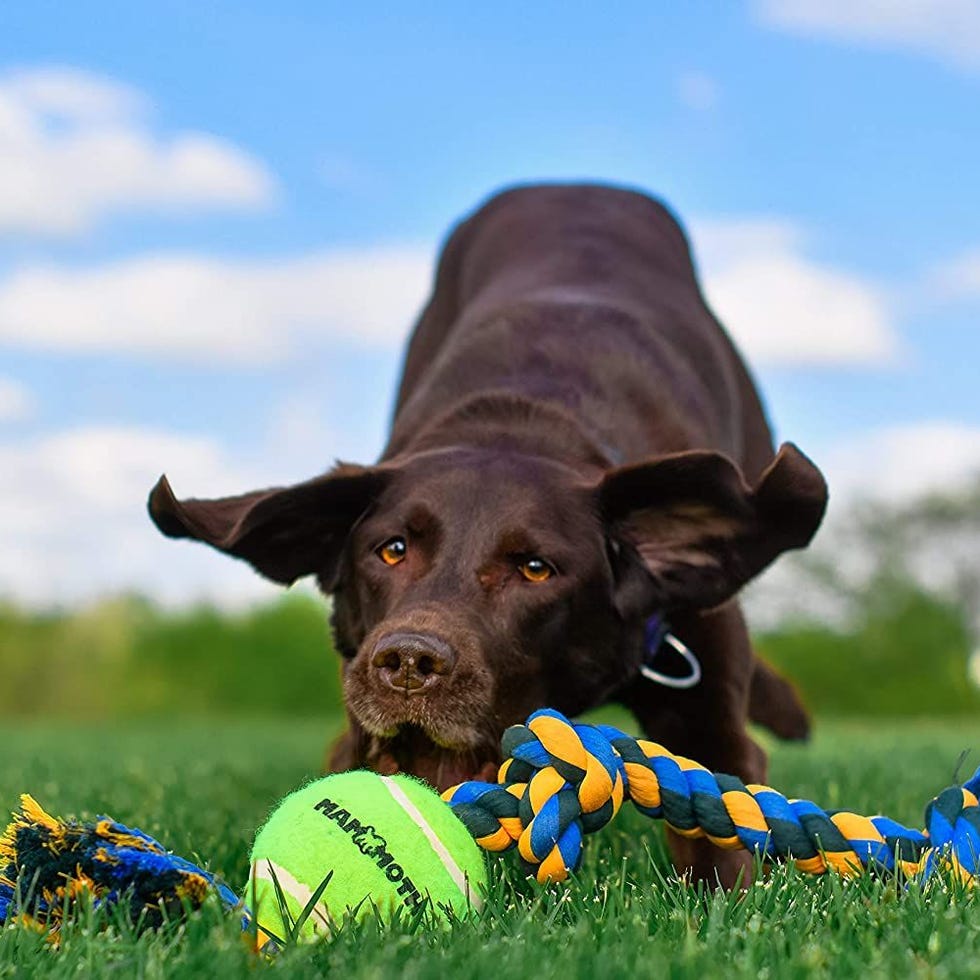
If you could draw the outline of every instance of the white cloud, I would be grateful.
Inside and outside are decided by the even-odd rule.
[[[843,624],[854,611],[842,596],[862,586],[874,571],[873,560],[855,540],[852,523],[858,505],[902,506],[930,494],[955,495],[971,488],[980,477],[980,427],[949,421],[933,421],[883,428],[861,433],[823,451],[807,446],[829,482],[830,500],[827,516],[807,554],[786,556],[747,590],[746,603],[755,628],[771,628],[788,618],[804,617]],[[951,542],[945,537],[940,542],[921,541],[910,566],[923,588],[950,591],[957,569],[976,562],[976,541]],[[833,569],[834,586],[821,585],[804,569],[809,555]]]
[[[932,56],[958,67],[973,70],[980,68],[980,5],[974,0],[755,0],[754,7],[757,18],[768,26],[799,34],[865,44],[871,46],[902,48]]]
[[[0,596],[39,606],[68,604],[123,590],[141,590],[165,602],[185,602],[207,597],[232,605],[273,594],[273,589],[246,566],[198,544],[166,539],[153,526],[144,509],[147,493],[165,467],[172,476],[177,492],[202,496],[239,492],[270,482],[236,464],[210,440],[139,428],[118,426],[77,428],[27,443],[0,443]]]
[[[705,292],[714,311],[753,364],[885,365],[896,358],[899,345],[883,290],[855,274],[807,258],[802,250],[803,236],[800,230],[787,221],[757,218],[697,221],[692,228],[695,255],[703,272]]]
[[[0,424],[10,422],[22,421],[32,416],[35,406],[34,397],[27,387],[12,379],[0,376]]]
[[[701,71],[688,71],[682,73],[677,80],[677,90],[682,103],[695,110],[704,111],[713,108],[717,103],[719,96],[718,85],[712,77]]]
[[[152,254],[91,268],[73,269],[37,265],[20,268],[0,283],[0,342],[33,348],[74,351],[117,351],[183,360],[252,363],[288,356],[319,341],[352,342],[359,346],[390,347],[402,342],[431,285],[432,260],[428,250],[405,246],[322,251],[298,257],[258,261],[212,258],[190,253]],[[708,300],[753,363],[788,364],[884,364],[894,359],[899,348],[882,290],[857,275],[812,261],[802,253],[802,233],[787,221],[751,219],[706,221],[694,224],[695,253],[703,269]]]
[[[356,412],[350,412],[350,398],[337,391],[328,373],[317,388],[298,386],[272,406],[260,435],[265,446],[270,447],[262,456],[273,464],[279,479],[285,483],[309,479],[318,468],[326,467],[335,460],[364,463],[377,459],[385,444],[390,421],[391,399],[395,391],[397,355],[392,351],[390,377],[382,376],[373,390],[359,398]]]
[[[48,67],[39,69],[23,70],[9,74],[0,83],[6,97],[16,100],[19,105],[35,112],[70,120],[114,119],[129,116],[146,109],[145,98],[137,90],[120,82],[77,69],[62,67]]]
[[[255,363],[290,356],[302,341],[305,349],[315,340],[348,341],[367,346],[390,346],[402,341],[429,288],[432,263],[427,251],[395,247],[313,253],[302,257],[261,262],[208,258],[193,254],[155,254],[87,269],[34,266],[20,269],[0,283],[0,342],[34,348],[74,351],[116,351],[200,361]]]
[[[262,164],[240,149],[210,134],[185,132],[159,137],[150,130],[146,100],[140,93],[113,80],[70,68],[53,67],[21,71],[0,77],[0,234],[73,235],[87,230],[104,217],[123,211],[169,212],[218,208],[254,208],[268,203],[274,195],[274,182]]]
[[[965,298],[980,297],[980,246],[953,258],[934,269],[930,278],[934,291],[942,297],[957,298]]]
[[[819,462],[830,484],[833,503],[832,513],[843,512],[849,504],[860,499],[881,500],[894,503],[906,502],[932,492],[954,492],[966,486],[980,474],[980,428],[950,421],[931,421],[876,430],[848,440],[824,453]]]

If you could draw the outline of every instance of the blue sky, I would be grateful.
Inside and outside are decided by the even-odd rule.
[[[842,502],[857,492],[908,493],[954,483],[980,467],[980,193],[980,5],[962,0],[907,0],[888,13],[871,0],[676,4],[405,5],[398,9],[327,3],[13,3],[0,11],[0,592],[31,602],[64,602],[132,586],[176,602],[204,594],[228,601],[263,593],[246,571],[210,555],[156,539],[142,514],[145,489],[165,469],[181,492],[223,492],[307,477],[339,455],[368,461],[380,450],[402,341],[425,290],[431,261],[450,224],[497,187],[518,180],[585,178],[636,184],[664,198],[690,228],[709,297],[757,371],[779,435],[795,440],[825,466]]]

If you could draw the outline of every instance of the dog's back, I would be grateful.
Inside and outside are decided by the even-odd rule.
[[[571,418],[610,466],[689,448],[714,448],[733,458],[751,480],[773,459],[772,440],[755,388],[738,354],[703,301],[686,239],[676,220],[662,204],[639,192],[598,185],[523,186],[497,195],[457,227],[444,249],[432,298],[419,323],[409,350],[387,457],[415,449],[420,435],[433,440],[432,421],[457,411],[489,413],[516,398],[549,405]]]

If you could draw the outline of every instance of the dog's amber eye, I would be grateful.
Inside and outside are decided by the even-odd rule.
[[[518,569],[524,578],[528,581],[534,583],[541,583],[551,578],[554,574],[554,570],[550,564],[541,558],[533,557],[524,560],[518,565]]]
[[[394,537],[382,545],[376,552],[383,562],[390,566],[398,564],[406,557],[407,547],[404,537]]]

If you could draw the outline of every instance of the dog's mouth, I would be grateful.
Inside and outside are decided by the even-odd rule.
[[[418,725],[407,724],[400,727],[395,735],[388,737],[374,737],[367,761],[371,768],[384,775],[405,773],[424,780],[440,792],[460,783],[472,780],[495,782],[500,762],[499,746],[457,749],[440,746]]]

